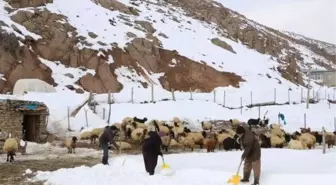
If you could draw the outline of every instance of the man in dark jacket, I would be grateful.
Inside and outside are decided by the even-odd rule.
[[[106,126],[102,134],[99,138],[99,142],[102,149],[103,149],[103,153],[102,162],[104,165],[108,165],[108,149],[109,143],[113,144],[118,150],[119,148],[119,147],[114,140],[118,129],[117,128],[117,127],[113,125],[114,126]]]
[[[154,175],[156,164],[157,166],[158,155],[162,156],[161,148],[162,142],[157,132],[153,131],[149,131],[146,136],[143,143],[142,150],[144,161],[146,171],[150,174],[148,175]]]
[[[249,178],[251,173],[252,168],[253,169],[254,175],[254,183],[251,185],[259,185],[260,174],[261,166],[260,160],[261,154],[261,150],[260,145],[257,139],[254,135],[248,128],[244,128],[243,126],[237,126],[236,131],[237,135],[239,135],[242,146],[243,144],[244,151],[242,155],[242,160],[245,160],[244,167],[244,176],[241,182],[249,182]]]

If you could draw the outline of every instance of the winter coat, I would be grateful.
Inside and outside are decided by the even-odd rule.
[[[108,144],[109,142],[118,148],[117,146],[118,146],[114,140],[115,139],[116,131],[111,130],[110,127],[105,127],[105,128],[102,134],[99,138],[100,145]]]
[[[158,132],[153,131],[149,131],[147,134],[148,137],[144,139],[143,145],[142,146],[142,150],[143,154],[160,155],[162,155],[161,149],[162,141],[160,137],[157,133]]]
[[[159,134],[158,135],[161,137],[166,136],[166,133],[161,131],[157,133]]]
[[[261,156],[261,150],[260,145],[257,138],[254,135],[248,128],[245,128],[245,132],[241,138],[241,143],[244,149],[244,151],[242,155],[242,158],[252,162],[255,161],[259,160]]]

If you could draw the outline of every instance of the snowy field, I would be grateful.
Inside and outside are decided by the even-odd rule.
[[[225,185],[227,181],[236,171],[240,160],[241,152],[235,152],[197,153],[173,154],[164,156],[166,162],[171,168],[169,172],[174,172],[168,176],[167,170],[161,171],[160,166],[163,165],[159,160],[155,176],[148,176],[145,171],[142,156],[123,156],[110,158],[108,167],[100,164],[90,167],[83,166],[67,169],[62,169],[52,172],[37,172],[36,176],[33,180],[41,180],[54,185],[71,185],[75,184],[88,185],[135,184],[150,185]],[[261,170],[262,168],[260,183],[263,185],[292,185],[296,184],[313,185],[321,184],[322,185],[330,185],[334,184],[336,172],[336,150],[332,149],[323,155],[321,150],[302,151],[298,151],[283,149],[262,149]],[[242,174],[242,168],[239,173]],[[250,180],[252,180],[253,172]]]

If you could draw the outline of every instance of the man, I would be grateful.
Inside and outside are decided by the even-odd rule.
[[[240,182],[249,182],[249,178],[251,173],[252,168],[253,169],[254,175],[254,183],[251,185],[259,185],[260,174],[261,166],[260,160],[261,154],[261,149],[259,143],[257,139],[249,129],[242,126],[238,126],[236,129],[236,133],[240,138],[241,143],[244,149],[244,151],[242,155],[242,160],[245,160],[244,167],[244,174],[243,178]]]
[[[112,125],[114,126],[106,126],[104,130],[102,135],[99,137],[99,141],[100,145],[103,150],[103,153],[102,162],[104,165],[108,165],[108,149],[109,143],[113,144],[118,150],[119,148],[119,147],[114,140],[115,138],[115,136],[118,130],[116,126]]]
[[[148,175],[154,175],[155,169],[157,165],[158,155],[162,156],[161,148],[162,142],[160,137],[156,131],[149,131],[146,136],[143,143],[142,150],[144,161],[146,171],[150,174]]]

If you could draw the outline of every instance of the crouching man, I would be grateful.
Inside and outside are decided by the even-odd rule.
[[[118,150],[119,148],[119,147],[116,143],[114,139],[115,139],[116,134],[118,130],[116,126],[112,125],[114,126],[106,126],[103,133],[102,134],[99,138],[99,142],[101,147],[103,150],[102,164],[107,165],[108,165],[108,154],[109,150],[108,149],[109,143],[113,144]]]
[[[251,131],[247,128],[241,127],[243,126],[238,126],[236,129],[236,133],[240,138],[241,143],[244,149],[242,156],[241,155],[242,160],[245,160],[244,167],[243,172],[244,170],[244,175],[242,180],[240,181],[243,182],[249,182],[251,171],[253,168],[254,176],[254,183],[251,185],[259,185],[260,174],[261,170],[261,164],[260,160],[261,154],[261,150],[260,145],[257,139]]]
[[[157,165],[158,155],[162,156],[161,148],[162,142],[160,137],[156,131],[149,131],[146,136],[144,140],[142,148],[142,152],[144,160],[145,168],[149,175],[154,175],[155,169]]]

